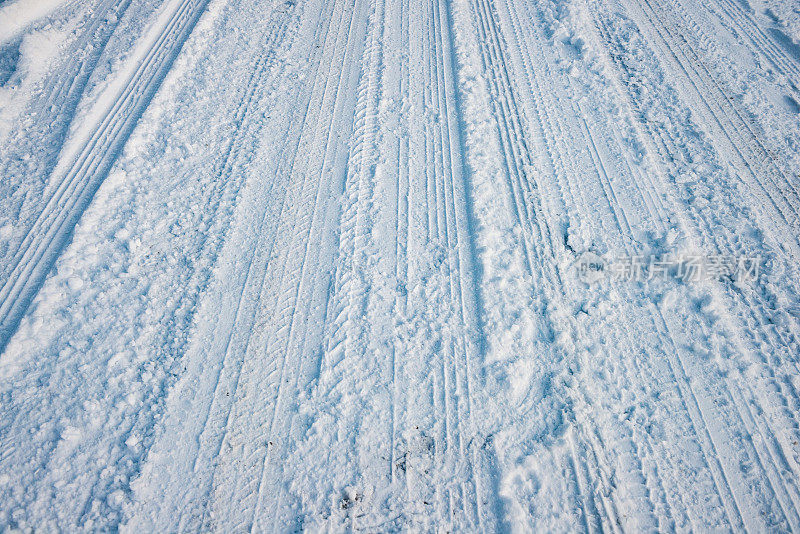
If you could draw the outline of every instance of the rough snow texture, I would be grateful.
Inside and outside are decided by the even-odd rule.
[[[800,508],[800,11],[795,0],[120,0],[1,0],[0,19],[0,530],[253,531],[799,531]],[[588,252],[600,258],[662,257],[667,254],[761,258],[758,279],[710,278],[689,282],[672,275],[587,283],[578,266]]]

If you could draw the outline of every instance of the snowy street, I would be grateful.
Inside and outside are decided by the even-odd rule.
[[[787,0],[0,0],[0,531],[242,532],[596,532],[708,531],[800,532],[800,2]]]

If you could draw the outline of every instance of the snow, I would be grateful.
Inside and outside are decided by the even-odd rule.
[[[7,2],[0,6],[0,20],[4,21],[0,30],[0,43],[5,43],[20,34],[28,27],[32,24],[49,16],[64,4],[66,0],[14,0]]]
[[[93,0],[88,2],[0,0],[0,457],[0,530],[140,531],[800,531],[800,174],[800,18],[791,0],[546,0],[374,0]]]

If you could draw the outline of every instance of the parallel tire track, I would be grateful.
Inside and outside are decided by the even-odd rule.
[[[724,298],[730,302],[733,310],[745,311],[754,318],[754,324],[762,323],[761,328],[748,327],[757,337],[764,335],[770,336],[770,332],[775,329],[775,325],[767,327],[766,322],[759,319],[758,311],[766,309],[765,302],[758,302],[759,296],[750,292],[734,291],[727,283],[723,289]],[[785,504],[788,498],[787,491],[791,494],[796,491],[791,483],[785,487],[779,478],[775,478],[776,468],[780,473],[787,468],[782,467],[781,453],[777,456],[752,448],[748,454],[752,454],[762,467],[778,501]],[[733,238],[726,233],[725,226],[717,224],[713,226],[717,232],[712,231],[712,224],[704,214],[681,213],[680,217],[688,217],[691,222],[689,228],[705,229],[706,235],[715,236],[717,251],[730,253],[734,253],[738,250],[732,247]],[[793,334],[788,337],[774,338],[770,341],[763,340],[771,345],[776,353],[780,353],[789,346],[793,346]],[[735,402],[740,415],[739,424],[748,427],[746,418],[754,417],[752,410]],[[656,150],[666,162],[672,161],[666,154],[676,153],[678,146],[665,147],[661,150]],[[796,503],[788,509],[784,505],[784,513],[790,522],[796,521]],[[658,144],[665,138],[651,131],[650,138]],[[750,381],[743,381],[747,392],[752,388]],[[605,33],[609,29],[601,22],[601,33]],[[673,325],[670,329],[682,330],[679,326]],[[667,325],[666,319],[660,318],[661,323]],[[751,349],[742,348],[744,355]],[[648,129],[653,129],[649,123],[644,123]],[[765,463],[764,454],[771,458]],[[760,350],[754,347],[752,355]],[[624,68],[612,54],[617,64]],[[731,384],[730,391],[737,387]],[[731,326],[732,330],[737,330],[736,326]],[[608,37],[607,42],[611,43],[612,39]]]
[[[764,32],[760,26],[748,12],[736,0],[720,0],[719,4],[708,4],[711,9],[719,8],[723,14],[741,30],[753,44],[758,52],[777,68],[779,72],[785,76],[796,91],[800,91],[800,66],[785,54],[769,35]]]
[[[472,5],[478,21],[478,35],[497,120],[504,164],[515,217],[523,229],[524,256],[526,260],[526,269],[535,283],[534,294],[538,295],[536,306],[544,322],[550,322],[547,300],[555,299],[561,293],[563,285],[560,275],[552,266],[558,248],[548,223],[555,220],[542,201],[541,185],[537,181],[532,158],[526,140],[529,136],[524,131],[525,122],[520,112],[508,67],[507,55],[504,50],[503,39],[497,24],[492,4],[486,0],[473,0]],[[610,484],[597,481],[597,474],[605,472],[599,468],[608,463],[602,452],[602,445],[597,446],[594,439],[582,438],[582,445],[587,446],[590,454],[584,457],[577,453],[577,449],[571,449],[575,474],[580,473],[595,479],[584,483],[584,487],[598,488],[593,497],[601,502],[597,507],[593,501],[582,500],[583,511],[606,514],[603,528],[614,530],[619,526],[619,514],[615,502],[609,498],[609,490],[598,489],[603,487],[610,488]],[[598,517],[585,517],[586,525],[597,525]],[[553,332],[561,330],[550,323],[545,329]],[[589,436],[596,436],[596,431],[586,427]],[[541,123],[546,132],[548,122],[544,120]],[[551,345],[546,348],[551,351],[559,350]],[[551,356],[553,362],[563,358]],[[545,138],[544,146],[550,146]]]
[[[754,132],[751,127],[697,54],[677,26],[680,16],[674,9],[670,11],[658,0],[638,0],[637,4],[647,16],[655,31],[685,75],[687,80],[694,87],[699,99],[728,141],[732,150],[741,159],[752,193],[766,197],[762,202],[762,209],[771,207],[793,238],[788,244],[794,257],[800,256],[797,237],[800,226],[800,194],[792,180],[777,163],[775,157]],[[779,232],[785,237],[785,232]]]
[[[229,410],[231,400],[223,394],[229,372],[230,354],[243,344],[247,345],[253,321],[253,308],[259,300],[263,276],[272,255],[273,243],[267,242],[284,209],[285,183],[278,179],[268,182],[268,193],[276,201],[259,208],[262,214],[255,240],[239,287],[229,303],[235,311],[232,321],[221,321],[215,324],[212,348],[204,346],[202,350],[215,354],[219,352],[223,353],[208,407],[195,439],[198,445],[192,468],[197,474],[201,462],[214,463],[209,459],[219,455],[224,435],[219,440],[214,453],[203,446],[209,441],[205,434],[211,419],[224,409],[227,400]],[[261,39],[263,50],[257,54],[241,99],[235,109],[231,121],[233,131],[213,170],[214,190],[207,210],[211,209],[224,188],[236,177],[245,172],[246,160],[241,155],[247,151],[246,143],[253,140],[255,133],[263,129],[265,118],[259,111],[270,83],[285,73],[285,64],[276,61],[276,53],[284,47],[293,16],[294,3],[277,0],[268,17],[271,21]],[[204,524],[205,516],[208,512],[207,504],[195,507],[193,499],[187,498],[181,514],[174,518],[180,530]],[[287,145],[299,137],[294,131],[305,122],[286,124]],[[205,481],[198,474],[196,490],[209,492],[213,476]],[[277,176],[286,177],[284,157],[278,166]],[[194,353],[190,350],[189,358],[193,359]],[[290,150],[286,154],[297,154]]]
[[[358,48],[359,39],[354,34],[359,32],[361,6],[337,1],[332,17],[323,17],[335,32],[334,40],[320,45],[325,55],[321,64],[326,74],[315,78],[309,105],[309,119],[304,121],[295,163],[285,171],[289,180],[285,204],[302,208],[300,213],[293,215],[284,211],[275,223],[273,250],[278,252],[270,257],[262,284],[251,340],[247,341],[245,354],[233,392],[230,412],[223,422],[224,432],[221,449],[214,474],[214,483],[207,525],[237,525],[241,528],[271,528],[263,521],[284,516],[278,509],[284,496],[272,491],[265,494],[261,487],[274,488],[275,478],[268,475],[282,466],[273,465],[270,458],[279,448],[285,455],[292,445],[291,433],[286,427],[292,424],[293,412],[286,400],[287,391],[306,390],[320,362],[307,358],[309,347],[318,337],[310,314],[324,313],[325,305],[317,306],[321,286],[316,283],[310,284],[312,272],[318,275],[320,256],[330,249],[319,241],[328,238],[329,232],[320,227],[336,223],[322,218],[330,209],[330,192],[338,178],[342,163],[337,119],[347,119],[349,97],[343,98],[345,83],[349,83],[350,63]],[[224,508],[224,502],[240,502],[245,515]],[[320,154],[315,159],[302,159],[306,154]],[[269,514],[262,513],[262,506],[268,506]]]
[[[616,230],[624,235],[626,231],[626,227],[625,220],[626,222],[626,217],[623,210],[623,212],[615,217],[618,227]],[[613,192],[610,192],[608,199],[610,207],[613,211],[614,207],[613,204],[617,202],[617,201]],[[595,161],[595,165],[602,165],[602,162],[599,157],[595,149],[595,153],[593,153],[593,158]],[[728,487],[728,483],[724,481],[724,477],[723,476],[722,489]],[[586,218],[593,219],[590,215],[584,213],[584,217]],[[597,169],[600,174],[602,179],[603,169]],[[495,101],[502,101],[502,98],[495,97]],[[507,64],[503,61],[497,62],[504,65]],[[700,425],[696,428],[703,428],[705,425]],[[756,453],[754,457],[759,458],[759,454]],[[723,495],[726,493],[722,490],[721,494]],[[486,41],[488,39],[484,39],[482,35],[482,40]],[[606,188],[607,193],[610,191]],[[560,138],[557,135],[556,139]],[[712,455],[714,452],[712,449]],[[669,354],[669,349],[667,351]],[[591,132],[588,133],[591,135]],[[629,231],[628,227],[627,231]]]
[[[209,0],[183,0],[173,11],[135,70],[126,80],[110,105],[87,131],[87,138],[81,141],[75,155],[62,171],[57,170],[52,179],[58,186],[22,242],[13,259],[14,267],[0,289],[0,352],[2,352],[61,251],[66,245],[75,226],[113,164],[134,127],[159,87],[204,10]]]
[[[31,113],[44,123],[44,130],[40,135],[32,136],[25,132],[15,141],[17,146],[0,156],[0,162],[4,163],[2,172],[3,176],[12,176],[16,179],[0,186],[4,197],[13,198],[17,195],[25,195],[19,206],[12,206],[23,214],[32,208],[25,206],[26,201],[37,193],[41,195],[45,183],[30,184],[31,175],[43,178],[52,171],[88,82],[118,25],[118,21],[126,12],[132,0],[120,2],[108,1],[96,8],[94,15],[82,30],[83,34],[72,46],[70,55],[77,56],[78,60],[71,58],[64,70],[60,69],[41,85],[46,93],[41,104],[32,106]],[[42,158],[27,161],[18,155],[26,150],[32,151],[44,149]],[[6,274],[5,269],[12,266],[3,265],[0,269],[0,278]],[[117,20],[113,23],[107,19],[111,13]],[[18,187],[30,187],[26,192],[18,191]],[[80,53],[88,49],[92,51],[88,54]]]
[[[543,42],[535,28],[521,29],[521,21],[536,20],[538,14],[525,13],[519,14],[509,4],[508,8],[516,40],[516,44],[529,73],[529,86],[534,94],[532,100],[543,136],[542,143],[548,148],[549,165],[557,172],[559,184],[566,182],[567,187],[561,186],[562,202],[569,201],[581,211],[570,219],[587,222],[594,235],[618,242],[616,246],[631,253],[630,243],[632,227],[629,216],[608,175],[597,145],[585,120],[569,123],[568,118],[586,116],[580,106],[569,105],[570,98],[559,94],[559,88],[548,79],[538,74],[538,69],[557,73],[557,68],[542,54],[536,58],[528,57],[531,52],[521,53],[527,46],[521,36],[538,38],[531,44],[537,53],[548,48],[548,44]],[[592,415],[587,413],[582,424],[573,435],[574,461],[593,462],[593,469],[575,468],[576,476],[585,470],[584,480],[594,478],[593,482],[583,482],[583,492],[592,487],[604,488],[592,496],[600,502],[599,506],[584,504],[584,511],[603,512],[605,516],[603,524],[612,530],[621,526],[621,518],[633,510],[639,511],[639,517],[627,519],[642,528],[646,524],[653,524],[647,514],[658,507],[654,502],[645,504],[640,501],[649,493],[644,484],[650,484],[658,488],[664,486],[656,473],[652,481],[645,473],[640,453],[632,454],[637,448],[632,434],[618,423],[602,428],[592,423]],[[596,222],[601,208],[591,203],[587,204],[587,196],[570,194],[582,189],[575,177],[592,175],[600,185],[600,195],[606,199],[602,209],[608,213],[600,226]],[[612,471],[607,452],[610,444],[615,451],[623,451],[614,458],[625,467],[615,472],[626,483],[616,499],[611,498],[613,485],[601,474]],[[572,153],[562,140],[584,136],[582,146],[588,147],[589,159],[576,171],[574,161],[581,161],[581,157]],[[647,218],[663,226],[660,204],[647,203],[647,197],[658,198],[637,188],[644,206],[648,206]],[[592,404],[584,394],[578,393],[577,402],[591,409]],[[612,433],[612,443],[605,443],[601,437],[601,430],[607,431],[615,429]],[[580,339],[591,339],[596,336],[592,331],[584,331],[576,335]],[[582,446],[588,447],[590,455],[581,455],[578,449]],[[575,288],[563,286],[561,290],[571,296]],[[626,499],[630,502],[624,515],[620,509]],[[603,521],[602,517],[595,516],[585,520],[592,522]],[[558,288],[550,288],[555,299],[560,294]],[[565,107],[560,114],[557,106]],[[593,192],[589,198],[596,198]]]

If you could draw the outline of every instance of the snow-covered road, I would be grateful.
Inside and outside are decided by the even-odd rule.
[[[800,5],[793,0],[0,0],[0,531],[402,531],[800,531]]]

